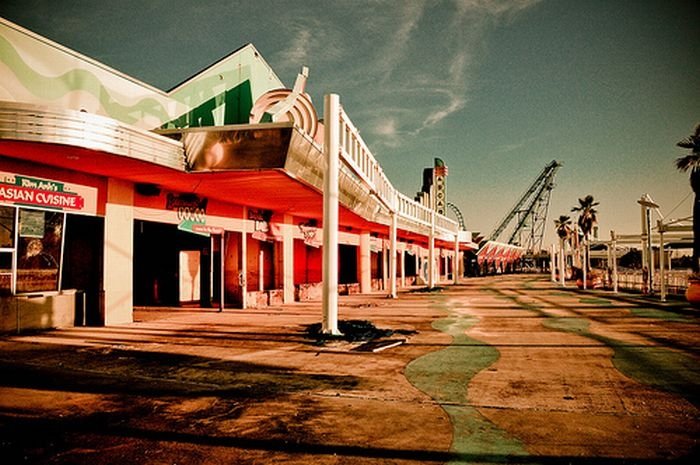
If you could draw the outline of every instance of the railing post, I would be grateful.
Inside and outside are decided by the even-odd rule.
[[[324,175],[323,204],[323,262],[322,305],[323,309],[322,332],[328,334],[339,335],[338,324],[338,231],[339,223],[338,204],[339,188],[338,184],[339,162],[339,141],[340,111],[339,98],[338,94],[326,94],[324,101],[324,156],[327,166]]]

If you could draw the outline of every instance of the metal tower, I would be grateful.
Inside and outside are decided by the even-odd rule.
[[[546,166],[529,188],[490,235],[488,240],[495,241],[512,225],[507,243],[521,246],[526,249],[528,253],[536,253],[541,251],[551,194],[554,187],[554,177],[561,164],[554,160]]]

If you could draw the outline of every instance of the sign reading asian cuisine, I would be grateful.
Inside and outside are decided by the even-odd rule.
[[[97,207],[97,189],[92,187],[9,173],[0,171],[0,203],[11,204],[21,206],[32,206],[50,209],[71,211],[96,215]]]

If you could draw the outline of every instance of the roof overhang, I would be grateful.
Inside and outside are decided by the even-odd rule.
[[[161,131],[157,133],[141,130],[105,117],[86,113],[11,102],[0,102],[0,155],[21,160],[102,177],[156,185],[165,190],[193,193],[224,202],[271,210],[322,221],[323,201],[323,175],[326,164],[322,148],[310,137],[291,123],[270,123]],[[341,226],[388,235],[391,222],[391,212],[364,181],[350,168],[342,164],[339,176],[339,218]],[[420,221],[399,216],[398,221],[399,239],[427,245],[430,225]],[[437,227],[435,238],[437,245],[454,248],[455,235]],[[471,249],[471,241],[460,241],[460,250]]]

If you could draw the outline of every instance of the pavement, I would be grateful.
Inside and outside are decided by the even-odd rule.
[[[97,328],[74,328],[0,338],[0,463],[5,464],[433,464],[541,463],[546,464],[617,464],[698,463],[700,430],[700,312],[681,302],[663,303],[633,295],[562,288],[540,275],[510,275],[472,279],[432,292],[407,292],[392,300],[381,295],[340,297],[340,320],[369,320],[378,328],[396,331],[388,338],[405,343],[379,352],[362,350],[362,342],[330,341],[323,344],[307,336],[306,327],[321,320],[320,303],[300,303],[269,309],[218,311],[187,308],[136,309],[134,324]]]

